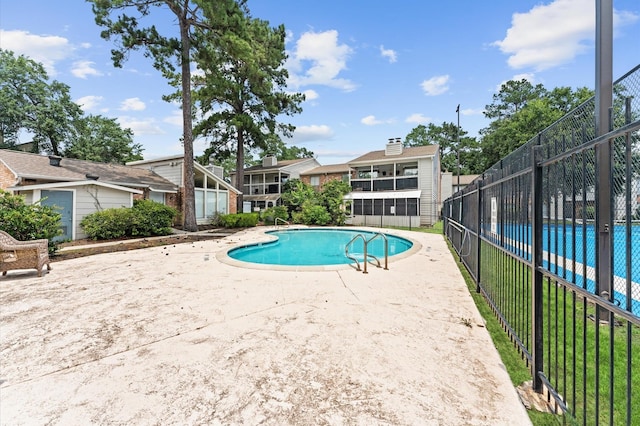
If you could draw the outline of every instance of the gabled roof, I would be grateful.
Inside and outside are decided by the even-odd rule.
[[[305,176],[310,175],[335,174],[340,173],[346,173],[350,172],[350,168],[348,164],[329,164],[331,165],[320,166],[301,173],[300,174]]]
[[[386,155],[384,149],[382,150],[372,151],[348,162],[349,165],[357,163],[379,163],[385,161],[394,161],[400,159],[404,160],[411,159],[415,159],[435,156],[438,150],[438,145],[427,145],[429,146],[408,147],[404,147],[401,154],[395,155]]]
[[[276,165],[272,166],[263,166],[262,164],[243,169],[245,173],[249,172],[262,171],[266,171],[273,170],[273,171],[285,169],[289,166],[308,161],[315,160],[312,158],[301,158],[303,159],[283,160],[278,160]]]
[[[472,183],[476,178],[480,176],[479,174],[472,174],[470,175],[460,175],[459,178],[460,185],[468,185]],[[457,185],[458,181],[458,175],[454,174],[452,176],[454,186],[455,185]]]
[[[9,150],[0,150],[0,160],[19,178],[56,182],[70,182],[85,181],[95,176],[101,182],[121,186],[140,188],[148,187],[153,190],[168,192],[177,192],[177,188],[174,184],[149,170],[116,164],[101,163],[67,158],[62,158],[59,166],[51,165],[50,159],[46,156]]]

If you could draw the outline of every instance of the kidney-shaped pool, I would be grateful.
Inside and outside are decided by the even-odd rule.
[[[278,238],[272,241],[251,244],[231,249],[227,254],[230,258],[245,262],[264,264],[297,266],[340,265],[354,263],[345,254],[345,246],[360,233],[366,240],[370,240],[378,233],[369,231],[356,229],[314,228],[303,228],[272,231],[265,233]],[[412,248],[413,242],[405,238],[384,233],[388,244],[388,256],[393,256],[407,251]],[[384,238],[379,237],[372,240],[367,246],[367,252],[381,260],[384,256]],[[349,245],[349,254],[362,262],[364,248],[363,239],[359,237]]]

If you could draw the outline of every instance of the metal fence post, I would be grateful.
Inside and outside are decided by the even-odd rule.
[[[538,374],[544,369],[543,348],[543,275],[540,269],[543,264],[543,180],[542,167],[538,165],[543,146],[537,145],[532,147],[532,186],[531,190],[532,198],[532,261],[531,265],[532,287],[532,316],[531,339],[533,346],[531,351],[532,359],[532,369],[533,388],[537,393],[542,393],[542,381]]]
[[[478,200],[477,211],[476,246],[476,286],[476,290],[479,294],[481,291],[481,240],[482,228],[481,230],[482,222],[483,207],[482,184],[482,179],[477,182]]]

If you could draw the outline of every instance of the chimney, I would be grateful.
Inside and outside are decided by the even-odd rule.
[[[403,150],[403,146],[400,142],[401,138],[390,138],[385,148],[385,156],[399,155],[402,154]]]
[[[56,167],[60,167],[60,165],[62,157],[53,155],[49,155],[51,156],[48,156],[50,165]]]

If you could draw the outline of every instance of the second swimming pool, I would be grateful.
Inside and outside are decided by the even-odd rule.
[[[232,249],[227,253],[229,257],[240,261],[263,264],[285,265],[296,266],[337,265],[353,263],[353,261],[345,256],[345,247],[355,235],[362,234],[368,241],[377,233],[358,229],[310,228],[308,229],[295,229],[272,231],[266,233],[278,238],[276,240],[267,242],[248,245]],[[388,256],[400,254],[410,249],[414,245],[410,240],[389,234],[384,234],[388,241]],[[380,259],[384,258],[384,239],[379,237],[370,242],[366,251]],[[359,238],[349,246],[349,254],[362,261],[364,248],[363,240]]]

